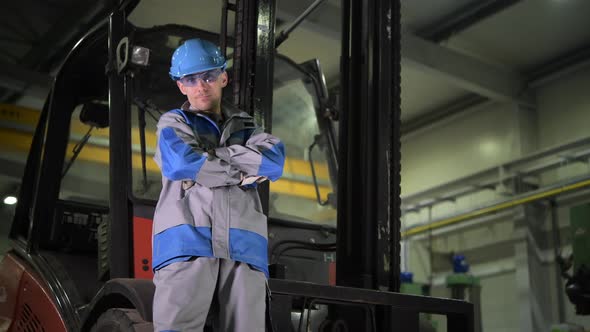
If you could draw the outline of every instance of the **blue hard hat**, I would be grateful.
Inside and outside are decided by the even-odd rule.
[[[172,57],[169,75],[174,80],[178,80],[184,76],[219,68],[225,69],[226,65],[226,60],[217,46],[209,41],[196,38],[194,39],[187,40],[175,50]]]

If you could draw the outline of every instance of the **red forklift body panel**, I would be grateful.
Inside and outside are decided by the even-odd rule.
[[[152,242],[151,244],[152,227],[153,221],[149,219],[133,216],[133,254],[134,276],[135,278],[148,279],[153,279],[152,264]]]
[[[19,285],[25,268],[11,254],[7,254],[3,259],[0,265],[0,328],[5,328],[12,323],[14,317],[17,300],[19,293]]]
[[[45,283],[25,264],[10,253],[6,255],[1,264],[0,271],[0,298],[5,296],[5,301],[0,301],[0,313],[2,320],[2,324],[11,324],[9,331],[45,331],[66,332],[67,330],[64,322],[55,304],[51,298],[50,291]]]

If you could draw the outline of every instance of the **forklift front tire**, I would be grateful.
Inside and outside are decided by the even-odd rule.
[[[112,308],[100,315],[98,319],[91,329],[91,332],[153,332],[153,327],[152,323],[144,321],[136,309],[120,308]]]

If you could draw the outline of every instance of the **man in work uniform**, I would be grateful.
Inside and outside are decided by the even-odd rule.
[[[222,88],[227,85],[226,61],[215,44],[199,39],[190,39],[176,49],[171,60],[170,75],[188,100],[180,109],[171,110],[160,117],[157,127],[158,140],[155,159],[161,170],[163,186],[155,212],[153,231],[153,262],[155,290],[153,318],[155,331],[202,331],[212,302],[219,302],[219,316],[215,323],[220,331],[264,331],[268,274],[267,253],[267,226],[256,187],[257,183],[266,180],[276,181],[282,174],[285,154],[283,145],[279,139],[262,131],[247,113],[221,106]]]

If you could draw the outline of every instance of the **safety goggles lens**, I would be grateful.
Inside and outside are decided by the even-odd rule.
[[[183,77],[179,80],[183,85],[191,87],[197,85],[199,80],[201,80],[206,83],[212,83],[216,81],[222,72],[220,69],[216,69],[208,71],[189,75]]]

